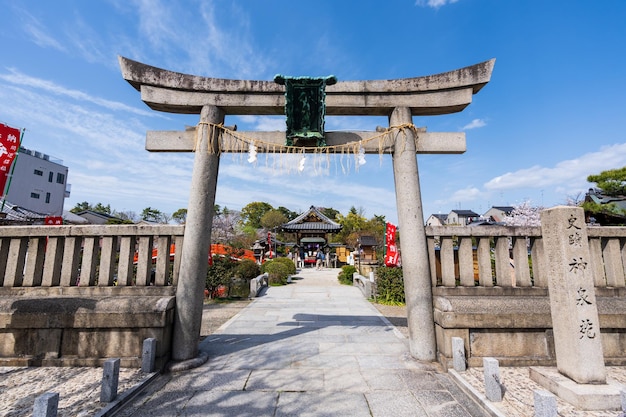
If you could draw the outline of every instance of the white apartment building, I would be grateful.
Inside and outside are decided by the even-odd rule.
[[[67,182],[68,172],[68,167],[62,165],[62,161],[53,159],[48,155],[21,147],[15,161],[9,189],[5,197],[6,201],[14,205],[39,213],[51,216],[63,216],[64,199],[70,196],[70,186]]]

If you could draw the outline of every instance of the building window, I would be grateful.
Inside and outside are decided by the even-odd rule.
[[[40,194],[32,192],[30,195],[31,198],[38,199],[40,198]]]
[[[49,204],[50,202],[51,193],[47,192],[46,194],[45,203]]]
[[[49,179],[48,179],[51,184],[53,181],[53,174],[54,176],[53,172],[50,172],[49,175]]]
[[[43,171],[36,169],[34,171],[34,175],[41,176],[43,176]]]
[[[61,173],[57,173],[57,177],[56,182],[59,184],[64,184],[65,180],[65,175]]]

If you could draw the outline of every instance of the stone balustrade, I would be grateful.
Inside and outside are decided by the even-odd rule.
[[[482,226],[427,226],[426,230],[433,287],[453,288],[458,287],[524,287],[547,288],[547,278],[542,271],[543,259],[542,227]],[[623,245],[626,238],[626,227],[587,227],[592,259],[590,263],[593,269],[596,288],[625,288],[626,284],[624,268],[626,264],[626,250]]]
[[[545,253],[543,245],[545,231],[540,227],[473,226],[428,226],[426,231],[432,282],[435,329],[439,359],[445,366],[452,366],[454,349],[451,342],[452,338],[463,338],[469,366],[481,366],[484,357],[495,357],[504,365],[552,365],[556,363]],[[586,227],[591,255],[587,267],[592,269],[597,300],[605,363],[613,365],[626,365],[626,246],[626,227]]]
[[[12,226],[0,227],[0,364],[8,365],[51,366],[99,366],[110,357],[120,358],[123,367],[140,367],[142,363],[142,344],[147,337],[157,340],[155,355],[156,367],[162,367],[170,355],[175,303],[175,288],[177,281],[184,226],[108,225],[104,226]]]
[[[52,287],[163,286],[176,285],[178,277],[180,253],[182,246],[184,226],[156,225],[90,225],[88,226],[8,226],[0,227],[0,287]],[[171,243],[175,243],[176,252],[174,257],[170,256]]]

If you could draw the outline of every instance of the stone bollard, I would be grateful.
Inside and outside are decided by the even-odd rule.
[[[547,391],[543,390],[534,390],[534,417],[557,417],[558,414],[556,398],[553,394]]]
[[[624,388],[620,390],[621,402],[622,413],[621,416],[626,417],[626,388]]]
[[[453,366],[454,370],[458,372],[462,372],[466,371],[467,367],[465,354],[464,343],[463,339],[459,337],[452,337],[452,344]]]
[[[117,394],[119,376],[120,358],[116,359],[110,359],[105,361],[103,371],[103,377],[101,389],[100,402],[111,402],[116,398]]]
[[[147,338],[143,341],[142,358],[142,364],[141,368],[142,372],[146,373],[150,373],[154,371],[157,342],[156,338]]]
[[[498,402],[502,401],[504,394],[504,386],[500,383],[499,362],[494,358],[484,358],[483,360],[485,388],[485,392],[486,396],[489,401]]]
[[[59,397],[59,393],[44,393],[36,398],[34,404],[33,413],[33,417],[57,417]]]

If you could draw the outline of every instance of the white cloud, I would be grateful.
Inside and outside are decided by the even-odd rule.
[[[542,167],[538,165],[513,172],[509,172],[492,179],[483,186],[488,190],[501,190],[521,188],[537,188],[549,186],[562,186],[584,188],[587,183],[585,178],[589,175],[599,173],[607,169],[626,166],[626,143],[603,147],[598,151],[585,154],[578,158],[559,162],[553,167]]]
[[[480,119],[473,119],[472,121],[464,126],[463,126],[461,130],[468,130],[472,129],[479,128],[486,126],[486,122],[484,120]]]
[[[417,0],[416,5],[424,7],[425,6],[437,9],[437,8],[450,4],[456,3],[459,0]]]
[[[466,203],[478,200],[484,197],[485,193],[481,191],[477,188],[472,186],[470,186],[464,189],[458,190],[451,194],[449,198],[437,200],[435,202],[436,205],[448,205],[458,203]]]

